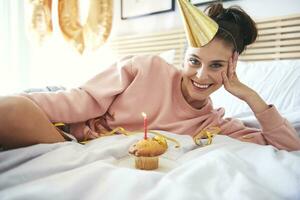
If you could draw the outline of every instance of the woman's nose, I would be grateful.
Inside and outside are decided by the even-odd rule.
[[[207,74],[205,69],[203,68],[205,67],[201,67],[197,69],[196,73],[196,77],[200,79],[201,78],[205,78]]]

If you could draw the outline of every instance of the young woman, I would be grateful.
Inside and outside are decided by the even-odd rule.
[[[213,4],[208,9],[208,15],[219,24],[219,29],[213,40],[203,47],[199,48],[188,47],[182,70],[177,69],[156,56],[136,56],[124,58],[97,75],[79,88],[53,93],[36,93],[17,96],[2,97],[0,101],[0,144],[5,148],[14,148],[41,143],[51,143],[69,140],[68,136],[52,125],[56,122],[62,122],[68,125],[68,132],[78,140],[98,138],[103,133],[118,127],[122,127],[129,131],[142,130],[143,122],[140,112],[147,112],[149,129],[163,130],[181,134],[195,135],[204,129],[217,126],[221,128],[221,133],[243,141],[273,145],[279,149],[292,150],[300,150],[300,141],[295,130],[286,119],[282,118],[273,105],[266,104],[256,92],[239,81],[235,72],[238,55],[243,52],[246,46],[254,42],[258,33],[254,23],[244,11],[236,7],[224,9],[221,4]],[[223,85],[228,92],[246,102],[253,111],[261,126],[261,130],[245,127],[238,119],[223,119],[224,108],[213,109],[209,96]]]

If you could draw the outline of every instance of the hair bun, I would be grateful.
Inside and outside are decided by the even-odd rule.
[[[238,6],[232,6],[226,9],[225,9],[221,3],[216,3],[209,5],[205,10],[207,13],[209,17],[210,17],[220,25],[221,24],[226,26],[225,28],[229,31],[235,36],[238,41],[241,41],[239,45],[240,49],[240,53],[244,50],[246,46],[255,42],[257,35],[257,29],[255,23],[247,13],[242,9]]]
[[[215,18],[216,18],[220,15],[225,12],[225,9],[224,9],[222,4],[220,3],[215,3],[213,4],[212,4],[208,7],[205,9],[205,11],[208,10],[208,16],[209,16],[214,19]]]

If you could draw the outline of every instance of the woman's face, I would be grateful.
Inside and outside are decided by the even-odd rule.
[[[183,78],[182,84],[181,86],[183,95],[189,104],[197,108],[201,108],[204,104],[209,96],[211,94],[222,86],[223,82],[221,72],[225,71],[227,75],[227,71],[229,60],[233,53],[233,49],[229,45],[225,43],[221,40],[216,38],[209,43],[203,47],[199,48],[195,48],[189,47],[187,50],[184,61]]]

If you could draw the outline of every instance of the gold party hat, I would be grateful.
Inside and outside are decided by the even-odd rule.
[[[215,35],[218,29],[218,24],[213,20],[196,7],[186,0],[177,0],[183,20],[186,35],[190,46],[197,48],[197,47],[201,47],[205,45],[211,41]]]

